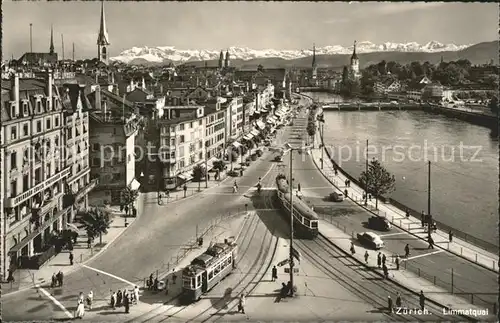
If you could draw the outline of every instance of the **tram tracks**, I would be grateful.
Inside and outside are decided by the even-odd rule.
[[[239,237],[240,241],[237,242],[239,246],[238,259],[236,265],[237,268],[246,254],[250,248],[250,243],[255,235],[259,223],[257,215],[251,215],[245,222]],[[167,315],[167,318],[171,317],[180,313],[192,307],[198,303],[192,303],[192,304],[181,306],[172,305],[165,309],[165,304],[159,305],[158,307],[139,316],[135,317],[131,320],[127,321],[127,323],[146,322],[159,318],[163,315]],[[182,293],[180,294],[171,299],[170,299],[169,303],[173,303],[179,300]],[[175,308],[178,310],[170,314],[166,314],[170,311]],[[246,246],[246,248],[242,250],[242,246]],[[250,233],[250,239],[247,239]]]
[[[379,275],[369,270],[365,270],[364,266],[359,264],[356,260],[347,255],[324,237],[320,235],[317,239],[305,241],[301,240],[297,240],[295,244],[301,252],[313,265],[319,269],[329,277],[336,281],[342,286],[370,304],[372,304],[382,310],[387,309],[387,296],[391,294],[395,302],[395,296],[398,292],[402,295],[404,307],[410,309],[420,309],[418,296],[411,294],[409,296],[407,290],[387,281],[381,279]],[[399,315],[396,313],[391,315],[386,314],[387,320],[404,321],[464,321],[463,317],[457,316],[443,315],[441,307],[426,301],[426,308],[430,311],[430,315],[410,314]]]

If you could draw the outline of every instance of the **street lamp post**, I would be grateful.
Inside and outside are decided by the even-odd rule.
[[[207,146],[205,142],[205,183],[207,189],[208,187],[208,161]]]
[[[429,159],[428,164],[428,201],[427,209],[428,229],[428,238],[430,242],[431,234],[432,219],[431,212],[431,162]]]
[[[368,138],[366,141],[366,147],[365,168],[365,172],[366,176],[365,181],[365,199],[364,203],[366,207],[368,203]]]

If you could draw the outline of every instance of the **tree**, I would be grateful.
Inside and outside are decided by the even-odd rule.
[[[316,133],[316,125],[314,121],[309,123],[308,122],[307,128],[307,132],[310,137],[312,137],[313,142],[314,144],[314,137]]]
[[[200,164],[198,165],[196,165],[193,169],[193,176],[194,180],[200,182],[206,175],[206,168]]]
[[[345,84],[349,78],[349,71],[347,67],[348,66],[344,66],[343,68],[342,77],[342,83]]]
[[[390,193],[395,190],[395,177],[388,172],[381,164],[378,160],[372,159],[368,167],[368,172],[364,171],[360,174],[359,181],[363,188],[367,188],[367,193],[373,194],[376,200],[376,210],[378,207],[378,197],[385,194]]]
[[[92,239],[98,235],[100,240],[100,244],[102,244],[102,234],[106,234],[110,226],[111,221],[109,215],[109,213],[102,209],[98,208],[90,208],[80,212],[81,221],[90,239]]]
[[[495,96],[490,100],[490,102],[488,106],[491,111],[492,112],[496,114],[498,113],[498,98],[499,97]]]
[[[218,170],[220,172],[224,170],[225,166],[224,162],[222,160],[218,160],[213,163],[213,165],[214,169]]]
[[[122,205],[125,206],[129,207],[133,206],[138,197],[139,193],[138,190],[133,190],[129,187],[125,187],[121,192],[121,197]]]

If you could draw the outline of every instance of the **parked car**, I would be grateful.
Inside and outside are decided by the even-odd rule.
[[[283,160],[283,156],[279,155],[275,157],[274,160],[274,161],[278,162],[282,162]]]
[[[263,155],[263,151],[261,149],[257,149],[259,150],[255,150],[257,151],[255,152],[258,157],[261,157]]]
[[[237,171],[233,170],[232,170],[227,173],[228,175],[229,176],[234,177],[238,177],[238,175],[239,175]]]
[[[383,231],[389,231],[392,227],[391,223],[385,218],[376,216],[373,216],[368,219],[368,226],[372,229]]]
[[[380,249],[384,247],[384,243],[378,235],[374,233],[370,232],[364,232],[362,233],[358,233],[357,236],[358,241],[362,244],[368,247],[375,249]]]
[[[344,195],[342,193],[338,192],[334,192],[330,194],[330,199],[335,202],[340,202],[344,200]]]

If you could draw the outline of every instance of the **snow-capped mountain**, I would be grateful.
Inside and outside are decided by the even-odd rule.
[[[121,52],[119,56],[113,57],[110,60],[128,63],[136,59],[142,59],[151,62],[162,62],[167,60],[177,62],[211,60],[218,59],[221,51],[213,50],[189,50],[177,49],[173,46],[157,47],[145,47],[135,47]],[[368,41],[365,41],[357,43],[357,53],[382,52],[429,52],[458,51],[466,48],[472,45],[443,44],[435,40],[423,45],[415,42],[403,43],[394,43],[388,42],[378,45]],[[311,56],[313,52],[312,49],[293,50],[278,50],[272,49],[256,50],[244,47],[230,47],[229,51],[231,59],[237,59],[248,60],[258,58],[281,58],[287,60]],[[352,54],[353,46],[345,47],[338,45],[316,48],[316,55]]]

